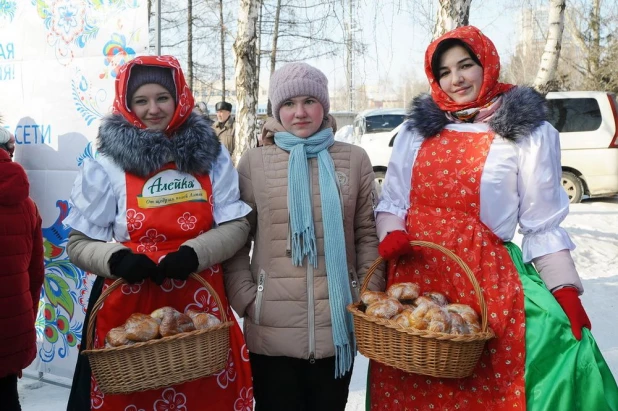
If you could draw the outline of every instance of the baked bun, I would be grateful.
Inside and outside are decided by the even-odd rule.
[[[450,312],[451,326],[451,334],[455,334],[460,335],[470,334],[469,328],[467,324],[463,319],[460,314],[454,312]]]
[[[414,300],[413,303],[414,306],[427,305],[425,304],[432,305],[437,305],[434,300],[429,297],[425,296],[420,296]]]
[[[207,329],[212,327],[221,323],[221,322],[217,317],[212,314],[189,309],[186,313],[191,319],[196,329]]]
[[[420,290],[420,286],[414,283],[408,282],[404,282],[391,285],[385,293],[389,296],[395,298],[401,301],[406,300],[410,301],[415,299],[419,296]]]
[[[388,298],[386,294],[386,293],[383,292],[366,290],[361,294],[360,298],[361,300],[365,305],[369,305],[374,302]]]
[[[451,313],[455,313],[460,315],[467,326],[470,333],[477,333],[481,331],[480,320],[479,316],[473,308],[468,305],[464,304],[448,304],[445,308]]]
[[[160,322],[159,331],[162,337],[165,337],[175,335],[179,333],[191,331],[195,330],[195,326],[191,318],[187,315],[178,311],[171,307],[161,307],[151,313],[151,317]]]
[[[441,306],[445,306],[449,303],[445,295],[439,292],[431,291],[429,292],[424,292],[423,295],[424,296],[431,298],[435,303]]]
[[[369,305],[366,310],[366,314],[372,316],[388,319],[403,311],[403,307],[401,303],[397,300],[393,298],[386,298],[386,299],[377,301]]]
[[[449,313],[441,307],[432,307],[426,314],[424,318],[428,323],[427,329],[428,331],[444,333],[450,333],[451,329],[451,325]]]
[[[138,342],[147,341],[159,337],[159,326],[158,321],[146,314],[138,313],[133,313],[127,320],[124,327],[126,332],[127,339]]]
[[[119,327],[113,328],[108,332],[105,338],[106,347],[116,347],[126,345],[131,341],[127,338],[126,331],[124,325]]]

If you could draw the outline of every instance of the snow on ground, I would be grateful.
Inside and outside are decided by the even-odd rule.
[[[570,234],[577,247],[573,254],[574,259],[585,288],[585,292],[582,299],[593,326],[592,332],[615,377],[618,377],[618,302],[618,198],[586,200],[582,203],[571,206],[571,212],[563,224]],[[24,411],[56,411],[65,410],[69,392],[68,388],[25,377],[19,383],[20,400]],[[364,411],[366,375],[368,360],[359,354],[356,359],[346,411]],[[70,380],[45,374],[44,378],[60,384],[70,384]],[[522,237],[517,237],[514,241],[519,242]]]

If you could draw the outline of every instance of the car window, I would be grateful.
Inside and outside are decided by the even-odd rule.
[[[596,130],[600,127],[602,120],[601,112],[597,100],[593,98],[569,98],[565,99],[547,99],[549,114],[549,122],[560,132],[573,132],[592,131]]]
[[[387,132],[392,130],[404,121],[404,114],[389,114],[387,115],[379,115],[366,117],[365,133]]]

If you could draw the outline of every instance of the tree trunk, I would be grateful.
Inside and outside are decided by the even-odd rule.
[[[236,39],[233,46],[235,58],[235,77],[237,104],[235,130],[235,147],[233,159],[236,165],[242,154],[255,144],[256,115],[258,91],[257,87],[258,83],[256,75],[256,60],[255,56],[257,37],[256,29],[260,5],[260,0],[239,0],[239,7]]]
[[[439,7],[437,13],[437,17],[433,32],[433,38],[434,40],[447,32],[452,30],[458,27],[468,25],[469,21],[470,8],[472,0],[439,0]]]
[[[188,49],[187,56],[187,73],[188,85],[191,91],[193,91],[193,81],[194,77],[193,72],[193,18],[192,14],[193,6],[193,0],[187,0],[188,13],[187,18],[187,25],[188,29],[187,36],[187,45]]]
[[[559,60],[561,47],[563,28],[564,30],[564,13],[566,0],[550,0],[548,26],[548,33],[546,43],[542,57],[540,66],[535,80],[532,87],[544,95],[552,89]]]
[[[596,75],[599,68],[600,60],[600,0],[594,0],[592,6],[590,19],[591,41],[589,64],[589,77],[594,78]]]
[[[274,72],[276,68],[277,45],[279,33],[279,25],[281,6],[281,0],[277,0],[277,4],[276,8],[273,33],[272,47],[270,59],[270,77]],[[272,116],[272,106],[270,100],[268,100],[267,109],[267,116]]]
[[[226,83],[225,85],[226,80],[225,59],[225,29],[223,17],[223,0],[219,0],[220,28],[220,41],[221,63],[221,71],[222,93],[222,97],[221,101],[226,101]]]

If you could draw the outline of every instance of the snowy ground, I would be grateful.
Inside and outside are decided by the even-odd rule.
[[[618,301],[618,197],[607,199],[587,200],[580,204],[572,205],[570,213],[563,225],[569,232],[578,248],[572,252],[586,291],[582,299],[593,326],[592,332],[615,377],[618,377]],[[26,377],[21,379],[19,383],[20,400],[24,411],[56,411],[65,410],[70,389]],[[367,359],[359,355],[356,360],[350,390],[350,394],[346,411],[359,411],[364,410]],[[60,384],[71,384],[68,379],[45,375],[44,378]]]

